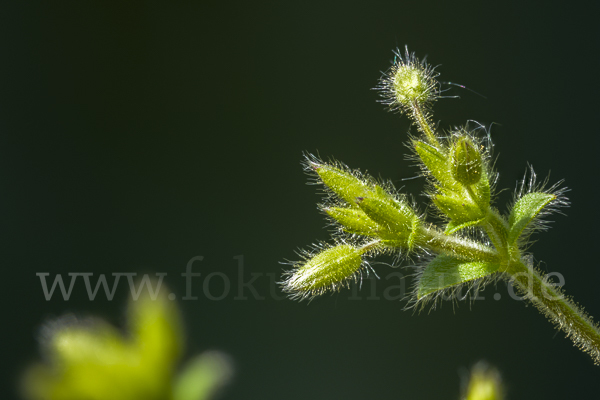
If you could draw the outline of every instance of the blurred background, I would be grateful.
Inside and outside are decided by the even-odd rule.
[[[330,236],[315,205],[321,198],[300,167],[303,152],[319,153],[391,181],[424,204],[422,179],[402,180],[416,176],[418,170],[405,157],[409,121],[385,110],[372,89],[393,58],[392,49],[405,46],[438,67],[440,80],[460,83],[486,97],[456,87],[447,94],[462,97],[438,101],[433,114],[444,129],[474,120],[491,128],[500,175],[496,205],[504,211],[529,163],[552,183],[565,178],[572,204],[531,249],[543,270],[563,273],[565,288],[591,315],[600,316],[598,248],[598,155],[597,121],[600,56],[596,11],[573,2],[301,2],[4,2],[0,8],[0,204],[2,208],[2,381],[6,398],[15,398],[17,377],[26,366],[40,357],[37,339],[41,323],[61,314],[98,315],[122,327],[129,290],[123,278],[112,302],[101,293],[91,302],[80,279],[67,302],[57,293],[47,302],[37,273],[62,274],[93,271],[94,276],[121,272],[166,273],[164,281],[180,300],[187,292],[183,273],[190,258],[204,256],[193,265],[192,293],[198,300],[179,301],[186,323],[189,355],[213,348],[227,352],[235,361],[236,375],[222,399],[457,399],[467,369],[482,358],[502,371],[509,398],[589,398],[600,389],[599,369],[530,305],[510,299],[505,283],[486,288],[483,301],[448,303],[429,313],[403,311],[406,302],[390,298],[401,292],[392,273],[412,274],[412,270],[375,265],[380,281],[370,281],[359,291],[346,290],[303,303],[287,300],[272,282],[281,280],[282,261],[299,259],[295,251]]]

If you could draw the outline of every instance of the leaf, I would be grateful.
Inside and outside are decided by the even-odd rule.
[[[438,149],[424,142],[416,141],[414,144],[415,150],[429,171],[433,176],[436,179],[443,185],[449,187],[456,187],[457,185],[452,175],[448,162],[448,156]]]
[[[447,225],[444,232],[446,235],[450,235],[460,230],[468,227],[477,225],[483,222],[485,220],[483,219],[479,219],[481,220],[470,221],[462,223],[459,223],[455,221],[450,221]]]
[[[451,196],[439,194],[432,199],[437,208],[452,220],[453,220],[455,225],[460,225],[472,222],[473,224],[485,217],[485,213],[475,204],[466,199],[459,198],[458,195]]]
[[[536,192],[532,193],[529,193],[520,198],[514,205],[509,216],[509,222],[510,230],[508,238],[509,244],[513,244],[522,234],[525,229],[536,217],[542,210],[546,206],[553,201],[556,197],[554,194]]]
[[[480,262],[466,261],[457,259],[446,255],[439,255],[433,261],[428,264],[420,278],[417,288],[417,298],[420,299],[429,294],[454,286],[480,278],[488,276],[498,271],[500,267],[500,263]]]

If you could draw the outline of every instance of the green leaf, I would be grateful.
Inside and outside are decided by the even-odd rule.
[[[481,220],[470,221],[462,223],[459,223],[455,221],[450,221],[447,225],[444,232],[446,235],[450,235],[462,229],[482,223],[485,219],[479,219]]]
[[[554,194],[536,192],[532,193],[529,193],[520,198],[514,205],[509,218],[509,222],[510,230],[508,240],[509,244],[513,244],[521,235],[525,229],[542,210],[546,206],[556,198]]]
[[[449,195],[438,194],[432,199],[437,208],[452,220],[453,220],[455,225],[461,225],[467,223],[473,224],[485,217],[485,213],[475,204],[470,201],[470,199],[460,199],[457,194]]]
[[[456,183],[452,175],[449,164],[447,155],[442,151],[435,147],[423,142],[415,141],[414,146],[417,153],[429,171],[433,176],[436,179],[444,186],[451,187],[456,187]]]
[[[428,264],[419,281],[417,289],[417,298],[420,299],[429,294],[457,285],[480,278],[488,276],[498,271],[500,264],[487,262],[476,262],[460,260],[446,255],[440,255]]]

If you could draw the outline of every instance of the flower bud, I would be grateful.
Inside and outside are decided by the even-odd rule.
[[[394,64],[382,77],[379,85],[376,89],[381,90],[381,96],[384,97],[383,103],[388,105],[391,109],[403,111],[411,110],[414,106],[427,107],[439,97],[438,81],[435,79],[438,75],[435,70],[423,61],[418,60],[413,53],[409,53],[406,47],[404,56],[399,50],[395,50],[395,57]]]
[[[432,176],[443,186],[449,188],[458,187],[461,185],[457,185],[449,166],[447,151],[441,148],[438,148],[422,141],[415,141],[413,143],[415,150],[417,154],[423,163],[426,170]]]
[[[483,210],[475,203],[467,199],[462,198],[457,195],[451,196],[439,194],[432,199],[438,209],[453,221],[455,225],[463,225],[467,223],[470,223],[464,226],[478,224],[485,216],[485,210]]]
[[[429,80],[427,75],[419,66],[407,64],[400,64],[395,69],[393,77],[393,86],[397,102],[403,105],[408,106],[416,102],[422,103],[428,101],[431,95],[431,89]]]
[[[453,146],[451,150],[451,167],[454,178],[463,185],[472,185],[480,181],[482,174],[482,158],[480,153],[473,145],[470,140],[462,136]]]
[[[378,224],[369,218],[361,209],[355,208],[329,207],[324,210],[329,216],[337,221],[343,228],[346,232],[362,235],[371,236],[376,234],[381,228]]]
[[[480,362],[473,367],[469,381],[465,397],[465,400],[501,400],[505,398],[502,382],[499,372],[494,368],[482,362]]]
[[[415,227],[420,222],[419,218],[411,207],[407,204],[403,202],[397,202],[389,198],[376,197],[370,197],[358,198],[357,204],[366,215],[386,230],[390,235],[386,235],[385,239],[391,240],[393,236],[395,246],[411,249],[413,245]]]
[[[363,250],[354,247],[346,244],[342,244],[322,251],[311,258],[305,263],[289,273],[288,279],[283,283],[285,291],[300,299],[311,297],[321,294],[328,290],[335,290],[358,272],[362,265],[362,258]]]
[[[317,165],[315,169],[323,183],[338,196],[347,202],[350,206],[355,206],[355,202],[356,198],[366,196],[372,193],[372,189],[369,184],[350,173],[326,164]]]

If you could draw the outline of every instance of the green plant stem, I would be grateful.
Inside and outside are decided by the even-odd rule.
[[[600,365],[600,330],[590,317],[576,304],[564,295],[562,290],[550,283],[531,266],[520,260],[510,262],[507,271],[511,278],[511,282],[525,298],[531,301],[539,310],[571,339],[577,347],[591,356],[595,364]]]
[[[421,107],[418,102],[415,101],[412,106],[413,115],[416,121],[419,128],[426,136],[430,144],[438,148],[440,147],[439,143],[436,136],[433,131],[429,123],[427,118],[423,112]]]
[[[466,260],[475,260],[499,263],[502,259],[496,250],[479,243],[453,235],[446,235],[442,232],[432,227],[420,226],[417,235],[417,243],[422,247],[436,253],[442,253]]]

